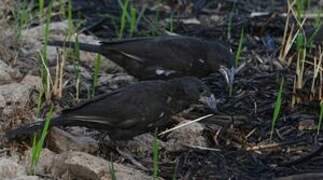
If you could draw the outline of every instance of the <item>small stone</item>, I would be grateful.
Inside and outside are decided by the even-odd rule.
[[[76,137],[63,130],[53,127],[55,128],[52,128],[47,138],[48,146],[49,148],[58,153],[60,153],[68,151],[78,151],[92,153],[97,152],[99,148],[98,142],[95,140],[89,137],[84,136],[80,136]]]
[[[18,176],[25,175],[26,175],[25,168],[17,163],[17,162],[11,159],[4,158],[0,158],[0,179],[12,179]]]
[[[315,121],[312,119],[308,119],[304,120],[301,120],[298,125],[298,129],[302,131],[307,130],[314,130],[316,128]]]
[[[201,124],[196,122],[187,126],[177,129],[173,131],[167,136],[168,140],[166,143],[166,150],[170,152],[183,151],[187,149],[187,146],[191,146],[208,147],[207,139],[203,136],[204,126]],[[185,120],[180,123],[180,124],[188,122],[189,121]]]
[[[40,158],[37,164],[37,165],[34,170],[35,172],[35,174],[50,174],[53,166],[54,164],[54,159],[58,155],[46,148],[44,148],[41,153]],[[31,149],[25,152],[25,159],[24,163],[25,167],[31,167],[31,153],[32,155]]]
[[[57,156],[55,159],[55,164],[53,168],[53,173],[55,177],[68,177],[71,179],[83,179],[96,180],[98,179],[103,180],[107,180],[111,179],[112,174],[111,169],[111,162],[107,161],[103,159],[86,153],[80,152],[70,151],[72,152],[66,152]],[[117,163],[113,163],[114,171],[117,180],[126,180],[130,179],[135,180],[149,180],[153,178],[146,175],[140,171]]]

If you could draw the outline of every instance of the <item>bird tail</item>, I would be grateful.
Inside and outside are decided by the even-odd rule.
[[[101,53],[102,51],[102,47],[99,45],[83,43],[79,43],[68,41],[59,41],[53,40],[55,41],[49,41],[48,40],[47,45],[52,46],[62,47],[73,48],[78,48],[83,51],[85,51],[97,53]]]
[[[30,124],[24,125],[15,129],[10,130],[6,132],[5,133],[5,137],[7,140],[11,140],[24,137],[25,136],[30,136],[42,130],[45,126],[45,121],[39,121]],[[62,117],[58,117],[51,119],[49,123],[49,127],[51,127],[65,124],[65,122]]]

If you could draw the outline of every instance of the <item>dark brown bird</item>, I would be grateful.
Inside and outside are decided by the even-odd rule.
[[[98,53],[103,55],[125,69],[130,74],[140,80],[144,80],[171,79],[175,77],[192,76],[199,77],[203,77],[215,72],[220,71],[225,77],[228,84],[232,84],[234,77],[234,59],[232,53],[221,44],[215,41],[209,41],[191,37],[181,36],[163,36],[159,37],[153,37],[124,40],[117,41],[103,42],[99,45],[81,43],[77,44],[80,50]],[[76,47],[76,42],[50,41],[48,45],[65,47]]]
[[[54,118],[50,121],[50,126],[82,126],[104,131],[108,133],[113,140],[125,140],[165,125],[169,123],[170,116],[182,111],[193,103],[203,102],[215,111],[216,105],[214,96],[210,92],[208,88],[198,79],[194,77],[184,77],[166,81],[161,80],[151,81],[145,81],[132,85],[126,87],[116,91],[98,96],[89,101],[67,110],[63,111],[58,117]],[[44,125],[44,121],[40,121],[17,128],[6,132],[7,140],[30,135],[42,129]]]

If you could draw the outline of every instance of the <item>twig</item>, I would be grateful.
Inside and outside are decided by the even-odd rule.
[[[320,180],[318,179],[323,179],[323,173],[306,173],[302,174],[299,174],[293,175],[282,177],[276,178],[276,180],[297,180],[310,179],[314,180],[315,179]]]
[[[322,152],[323,152],[323,145],[320,145],[317,149],[306,155],[297,159],[286,162],[280,164],[280,166],[288,166],[295,165],[300,163],[304,163],[304,162],[308,161],[314,157],[318,155]]]
[[[183,144],[183,146],[195,149],[207,151],[214,151],[219,152],[222,150],[219,149],[206,147],[200,146],[189,145]]]
[[[259,150],[268,149],[280,147],[288,145],[295,144],[301,142],[305,140],[303,137],[302,139],[292,140],[284,142],[278,143],[263,144],[250,147],[246,148],[247,151],[252,151]]]
[[[170,129],[164,131],[158,134],[158,136],[160,136],[168,133],[180,128],[182,128],[191,124],[205,119],[210,117],[214,115],[215,114],[209,114],[204,116],[203,116],[191,121],[187,122],[183,124],[181,124]]]

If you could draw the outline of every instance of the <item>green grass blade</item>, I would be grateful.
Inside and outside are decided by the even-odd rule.
[[[35,169],[39,161],[40,155],[42,151],[45,140],[48,133],[49,123],[50,125],[50,120],[52,119],[53,113],[53,106],[52,106],[47,114],[45,119],[45,123],[44,128],[43,128],[41,133],[40,138],[37,142],[37,139],[35,135],[33,139],[32,156],[32,161],[31,166],[33,174]]]
[[[270,136],[270,140],[272,139],[275,127],[281,110],[282,98],[283,89],[284,83],[284,78],[282,78],[278,94],[276,98],[274,109],[272,120],[272,123]]]
[[[59,11],[63,18],[65,19],[66,17],[65,2],[65,0],[59,0]]]
[[[120,19],[120,25],[118,37],[119,39],[123,38],[124,33],[127,21],[128,12],[128,8],[129,0],[125,0],[125,2],[123,2],[119,1],[120,7],[121,5],[122,13]]]
[[[80,48],[78,36],[76,36],[75,41],[75,46],[73,50],[73,65],[76,76],[76,82],[75,86],[76,94],[76,99],[79,100],[80,94],[80,90],[81,74],[81,70],[80,65],[81,67],[80,56]]]
[[[242,50],[243,49],[244,37],[245,36],[244,33],[244,29],[243,27],[240,34],[240,38],[238,47],[235,58],[235,65],[238,66],[239,64],[240,59]]]
[[[319,136],[320,131],[323,118],[323,101],[321,101],[320,104],[320,109],[319,122],[317,128],[317,133]]]
[[[117,178],[116,177],[116,173],[113,162],[111,161],[109,166],[111,177],[112,180],[116,180]]]
[[[159,175],[159,142],[157,138],[157,136],[154,137],[153,146],[153,177],[154,179],[158,179]]]
[[[130,21],[130,36],[133,36],[134,32],[135,33],[137,29],[137,12],[135,8],[131,7],[130,10],[130,16],[131,14]]]
[[[38,96],[37,103],[36,117],[40,117],[40,113],[43,103],[43,99],[42,98],[44,94],[44,90],[45,89],[41,88]]]
[[[72,1],[70,0],[68,0],[68,11],[67,15],[68,25],[68,33],[67,37],[68,35],[68,41],[69,39],[72,35],[73,35],[74,31],[73,16],[72,9]]]
[[[39,7],[39,9],[40,17],[44,17],[45,16],[44,7],[44,0],[40,0],[38,1]]]

